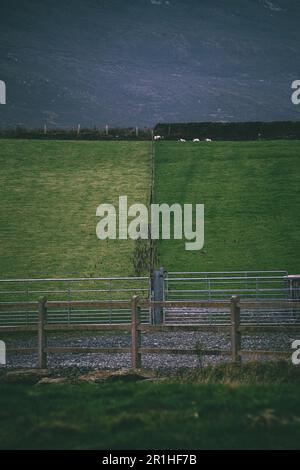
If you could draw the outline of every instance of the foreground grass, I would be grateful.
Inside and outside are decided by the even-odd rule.
[[[100,384],[27,386],[2,384],[0,390],[0,448],[5,449],[213,449],[299,449],[300,415],[299,376],[291,366],[270,365],[246,366],[240,373],[243,378],[247,372],[257,377],[258,384],[239,382],[236,368],[223,366],[204,374],[204,383],[199,373],[189,380],[186,374],[157,383],[145,382],[128,383],[120,381]],[[214,383],[208,380],[216,378],[215,372],[221,376]]]
[[[299,193],[300,141],[271,141],[269,142],[214,142],[210,144],[167,142],[156,144],[155,173],[155,198],[157,202],[205,204],[205,247],[200,251],[185,251],[184,241],[161,241],[158,245],[159,262],[171,271],[181,270],[185,271],[266,270],[285,269],[292,273],[299,273],[299,261],[296,254],[299,250],[300,210]]]
[[[99,241],[96,237],[96,208],[102,203],[117,204],[119,195],[127,195],[130,203],[139,202],[147,204],[150,184],[150,147],[148,142],[90,142],[10,140],[1,140],[0,155],[1,172],[0,177],[0,278],[88,276],[133,275],[132,260],[133,244],[131,240],[121,240]]]

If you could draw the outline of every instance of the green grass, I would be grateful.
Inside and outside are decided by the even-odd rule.
[[[0,198],[0,277],[47,277],[129,275],[133,274],[132,256],[134,245],[132,241],[98,241],[95,232],[97,220],[95,213],[97,206],[103,202],[117,203],[119,195],[128,195],[130,204],[134,202],[147,203],[150,187],[150,142],[83,142],[2,140],[0,150]],[[201,251],[185,251],[184,241],[162,241],[158,243],[158,261],[169,270],[207,271],[214,270],[227,270],[286,269],[290,272],[299,272],[298,260],[300,221],[299,189],[300,141],[273,141],[267,142],[215,142],[208,144],[165,142],[156,144],[155,173],[155,197],[157,202],[205,203],[205,246]]]
[[[200,374],[192,380],[174,378],[161,382],[111,382],[100,384],[62,385],[45,385],[37,386],[0,384],[0,449],[292,449],[299,449],[300,415],[299,374],[294,373],[296,366],[266,365],[266,380],[263,380],[263,366],[259,364],[257,383],[242,383],[247,373],[254,379],[256,368],[249,365],[240,373],[242,379],[240,383],[235,370],[230,380],[230,368],[217,367],[217,376],[212,370],[204,375],[203,382]]]
[[[292,273],[299,273],[300,191],[300,141],[270,141],[266,142],[215,142],[208,144],[165,142],[156,144],[155,169],[155,202],[205,204],[205,247],[199,251],[185,251],[184,241],[165,240],[158,243],[158,252],[159,264],[164,266],[170,271],[178,270],[191,271],[256,270],[271,270],[286,269]]]
[[[140,202],[147,204],[150,184],[150,142],[93,142],[9,140],[1,140],[0,153],[0,201],[0,278],[35,277],[44,277],[133,275],[133,268],[131,259],[134,245],[132,241],[101,241],[96,238],[96,207],[104,202],[117,204],[119,195],[128,195],[129,204]]]

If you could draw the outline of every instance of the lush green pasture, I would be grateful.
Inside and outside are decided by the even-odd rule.
[[[164,142],[156,144],[155,161],[155,202],[178,203],[205,203],[205,247],[199,251],[185,251],[184,241],[161,241],[158,245],[158,253],[159,263],[170,270],[201,271],[244,270],[267,270],[286,269],[292,273],[299,273],[300,193],[300,141],[263,141],[258,142],[232,142],[192,143]]]
[[[99,241],[96,236],[96,209],[100,203],[110,203],[117,204],[119,195],[128,195],[129,203],[140,202],[147,203],[150,184],[150,142],[98,142],[7,140],[0,141],[0,277],[37,277],[131,275],[133,271],[132,261],[133,241]]]
[[[222,366],[209,372],[214,383],[209,380],[208,374],[204,374],[204,381],[201,381],[201,373],[195,381],[176,378],[155,382],[124,382],[120,381],[97,384],[67,385],[36,385],[0,384],[0,448],[5,449],[210,449],[299,449],[300,416],[299,376],[294,365],[287,370],[282,366],[276,367],[265,365],[267,376],[278,371],[272,384],[256,377],[257,383],[238,381],[246,374],[251,373],[247,365],[245,372],[239,370],[230,378]],[[286,382],[283,376],[290,377]]]

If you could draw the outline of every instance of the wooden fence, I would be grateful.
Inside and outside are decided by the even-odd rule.
[[[49,301],[45,298],[40,298],[38,304],[33,302],[1,303],[0,309],[17,309],[38,308],[38,320],[36,325],[22,326],[0,326],[0,333],[37,332],[37,348],[8,348],[7,352],[24,354],[37,353],[38,358],[37,363],[37,368],[47,368],[47,354],[52,353],[127,353],[131,355],[131,367],[135,369],[140,368],[143,354],[151,354],[202,355],[200,356],[214,355],[231,356],[232,361],[238,363],[243,356],[255,355],[266,356],[280,356],[287,357],[291,356],[292,351],[252,350],[241,350],[241,337],[243,333],[282,332],[300,332],[300,324],[242,324],[240,318],[240,310],[254,305],[258,307],[271,307],[278,306],[299,308],[300,301],[254,301],[242,301],[235,295],[228,301],[156,301],[140,300],[136,295],[129,301]],[[172,348],[142,347],[142,332],[169,332],[172,331],[195,331],[225,333],[229,334],[231,339],[231,350],[209,349],[205,350],[197,348]],[[190,324],[186,323],[170,324],[147,324],[141,323],[141,308],[157,308],[155,307],[172,308],[219,308],[228,310],[228,323],[224,324],[213,323],[207,324]],[[47,323],[47,311],[52,308],[67,307],[92,308],[131,308],[131,323],[109,324],[77,324]],[[131,333],[131,347],[48,347],[47,342],[47,332],[63,332],[80,331],[127,331]]]

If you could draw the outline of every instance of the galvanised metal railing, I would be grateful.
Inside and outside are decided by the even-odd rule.
[[[38,297],[46,296],[51,301],[66,301],[66,306],[51,311],[48,322],[88,323],[111,323],[128,322],[130,315],[130,309],[118,308],[80,308],[80,304],[75,308],[70,305],[74,301],[94,300],[113,301],[126,301],[131,299],[134,294],[142,299],[149,300],[150,284],[149,277],[106,277],[80,278],[47,278],[25,279],[0,279],[0,304],[15,304],[16,308],[12,309],[2,309],[0,315],[0,325],[30,325],[36,322],[37,316],[36,310],[17,310],[18,302],[35,302]],[[143,322],[150,322],[150,311],[145,310],[141,312]]]
[[[228,296],[235,295],[249,303],[248,307],[243,309],[244,322],[297,323],[300,319],[300,311],[291,301],[300,299],[299,281],[297,276],[289,276],[286,271],[185,272],[168,272],[162,268],[158,270],[154,270],[152,276],[138,277],[74,278],[0,279],[0,304],[9,305],[14,304],[15,308],[0,309],[0,325],[30,325],[36,321],[36,311],[29,308],[25,311],[17,308],[18,302],[35,302],[38,297],[47,296],[49,301],[62,301],[63,308],[53,309],[47,321],[57,323],[61,322],[74,323],[90,323],[109,324],[127,322],[130,316],[130,310],[122,308],[107,308],[81,307],[80,302],[93,300],[98,301],[113,301],[120,302],[129,300],[135,295],[144,300],[161,301],[180,301],[202,301],[209,302],[210,308],[178,307],[155,307],[141,312],[142,322],[147,323],[172,323],[177,322],[194,323],[222,321],[225,312],[215,307],[215,302],[228,298]],[[268,300],[274,301],[272,306],[259,307],[257,301]],[[79,301],[74,309],[74,301]],[[282,299],[289,302],[281,304]]]
[[[243,300],[248,301],[247,308],[243,309],[242,315],[244,323],[279,324],[300,324],[300,309],[291,302],[283,303],[279,301],[289,301],[299,299],[299,283],[295,283],[295,276],[288,276],[287,271],[281,271],[257,271],[193,272],[164,272],[164,300],[168,301],[175,300],[185,300],[210,301],[212,306],[210,309],[189,308],[181,309],[165,309],[163,313],[163,322],[168,323],[184,322],[193,323],[205,322],[209,324],[216,321],[223,322],[225,318],[225,312],[218,308],[214,308],[214,302],[226,298],[229,294],[238,296]],[[256,301],[273,301],[272,305],[265,305]]]
[[[238,295],[240,298],[262,300],[267,299],[272,300],[289,298],[290,290],[287,280],[288,271],[237,271],[233,272],[227,271],[223,272],[167,272],[165,278],[165,300],[193,299],[202,300],[217,300],[222,298],[226,298],[228,294]]]

